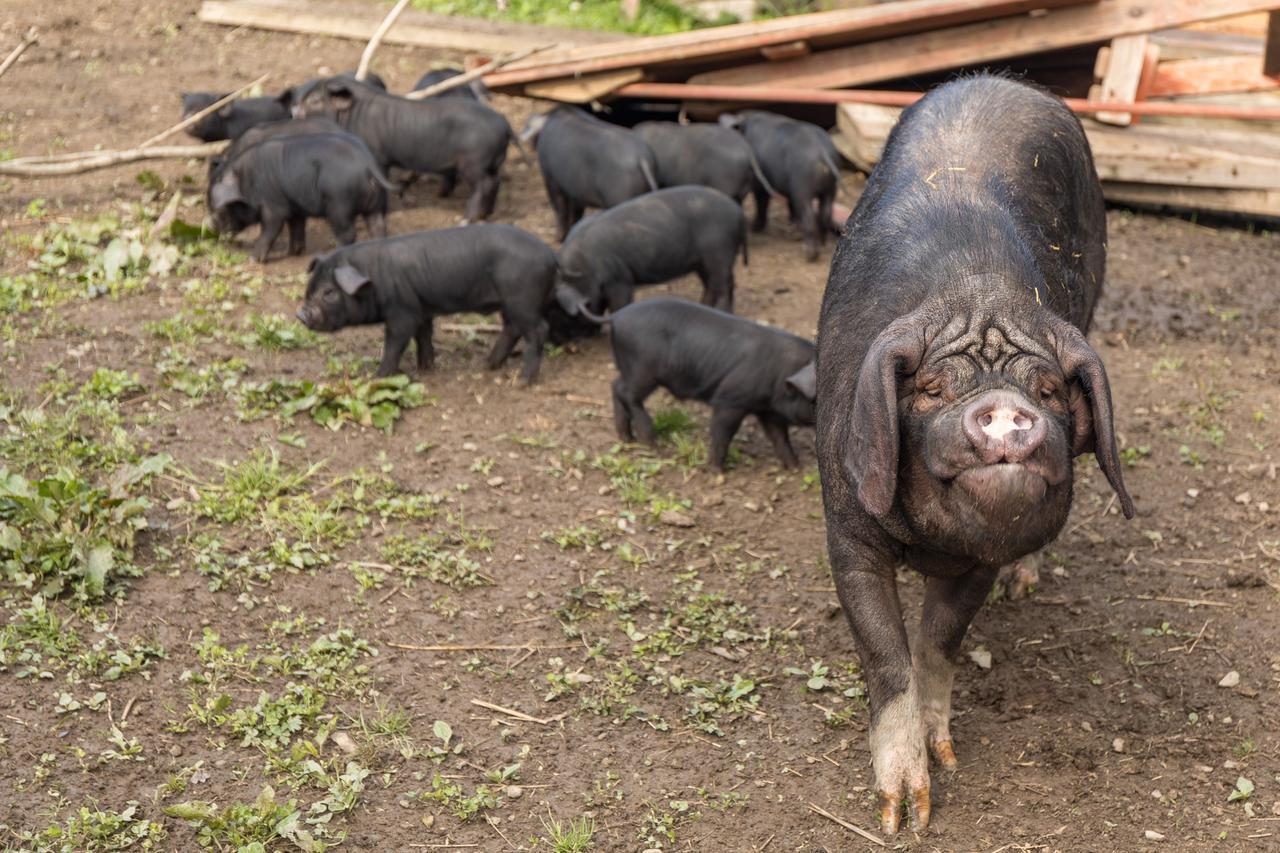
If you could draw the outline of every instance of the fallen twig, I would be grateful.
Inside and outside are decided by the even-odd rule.
[[[501,332],[503,327],[498,324],[488,324],[440,323],[436,327],[442,331],[455,332],[472,332],[495,333]]]
[[[76,174],[117,165],[151,159],[182,158],[201,158],[214,155],[224,150],[229,143],[224,140],[200,145],[182,146],[159,146],[118,151],[87,152],[85,158],[58,162],[35,162],[20,160],[0,162],[0,174],[24,177],[43,177]]]
[[[518,51],[502,58],[493,60],[483,65],[459,75],[455,75],[424,89],[408,93],[404,98],[412,100],[422,100],[467,84],[491,72],[508,64],[518,61],[536,53],[555,47],[555,43],[549,43]]]
[[[383,39],[408,4],[410,0],[400,0],[397,4],[387,15],[373,34],[365,48],[354,76],[357,81],[364,81],[367,77],[372,59]]]
[[[1193,599],[1177,597],[1163,596],[1155,596],[1141,594],[1132,596],[1133,599],[1145,601],[1155,601],[1165,603],[1176,603],[1194,606],[1231,607],[1232,604],[1203,599]]]
[[[0,76],[2,76],[11,66],[15,64],[22,54],[30,47],[38,41],[38,32],[36,27],[32,26],[24,34],[21,41],[10,53],[0,65]]]
[[[809,803],[810,810],[836,823],[860,836],[865,839],[881,847],[887,847],[886,843],[878,837],[842,819],[820,807],[812,803]]]
[[[491,644],[465,645],[421,645],[390,643],[386,643],[388,646],[401,649],[419,651],[446,652],[489,651],[548,650],[555,650],[577,648],[577,644],[547,644],[543,645],[530,642],[523,644]]]
[[[568,712],[552,717],[544,719],[534,717],[514,709],[508,708],[474,698],[470,700],[471,704],[509,716],[516,719],[545,726],[564,718]]]

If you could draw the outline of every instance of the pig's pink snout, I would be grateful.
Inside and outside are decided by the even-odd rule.
[[[966,408],[962,419],[965,435],[986,464],[1022,462],[1044,443],[1046,432],[1045,419],[1020,395],[1007,391],[990,391],[983,394]]]

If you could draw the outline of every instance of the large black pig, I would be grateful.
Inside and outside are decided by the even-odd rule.
[[[503,326],[488,361],[489,369],[498,369],[512,352],[518,339],[524,339],[522,383],[536,380],[547,332],[543,311],[550,300],[556,272],[555,254],[534,235],[509,225],[479,224],[472,226],[420,232],[389,239],[368,241],[342,248],[313,261],[304,304],[296,314],[303,324],[316,331],[334,331],[351,325],[385,324],[383,357],[377,375],[381,377],[398,373],[400,360],[411,339],[416,341],[419,369],[430,369],[434,363],[433,324],[434,316],[467,312],[500,312]]]
[[[372,233],[386,237],[387,190],[398,188],[387,180],[362,141],[348,133],[309,132],[300,135],[280,133],[244,147],[212,168],[207,196],[207,206],[218,234],[234,234],[258,222],[262,229],[254,248],[255,259],[264,263],[285,224],[289,226],[289,254],[296,255],[304,251],[306,218],[326,218],[338,242],[347,244],[356,240],[356,218],[361,215]]]
[[[615,426],[620,440],[640,440],[651,445],[655,442],[654,424],[643,403],[657,387],[664,387],[679,399],[697,399],[713,406],[708,461],[718,469],[724,469],[730,444],[745,417],[756,416],[784,467],[796,467],[799,463],[787,433],[790,426],[814,424],[814,344],[790,333],[684,300],[658,297],[630,305],[608,317],[615,363],[620,375],[612,385]]]
[[[980,75],[942,85],[904,113],[863,193],[833,260],[819,325],[817,439],[832,573],[860,655],[871,704],[870,741],[882,829],[897,831],[905,797],[916,829],[927,827],[930,814],[929,755],[946,771],[957,767],[949,725],[953,659],[999,568],[1044,546],[1060,532],[1072,503],[1072,456],[1092,451],[1128,518],[1135,512],[1119,468],[1108,378],[1101,359],[1083,338],[1104,278],[1106,236],[1103,197],[1083,128],[1059,99],[1013,79]],[[920,632],[909,645],[895,585],[895,568],[903,561],[926,577]]]
[[[632,302],[634,286],[661,283],[695,272],[703,282],[702,302],[732,313],[734,292],[734,263],[739,250],[747,263],[746,222],[741,208],[731,198],[707,186],[683,186],[651,192],[585,219],[572,229],[558,255],[560,269],[557,301],[572,316],[583,303],[591,311],[618,310]]]
[[[610,208],[658,188],[656,177],[657,164],[652,151],[644,140],[630,130],[607,123],[575,107],[560,106],[547,113],[531,116],[520,137],[535,146],[544,183],[557,223],[557,239],[563,241],[574,224],[581,219],[586,208]]]
[[[448,189],[459,175],[473,187],[463,218],[468,222],[478,221],[493,214],[500,183],[500,174],[513,133],[504,116],[477,101],[461,98],[444,98],[415,101],[392,95],[349,79],[338,77],[316,81],[304,90],[293,106],[294,117],[325,115],[364,140],[385,169],[396,167],[412,172],[442,175]]]
[[[832,207],[841,178],[837,163],[838,155],[827,133],[815,125],[765,111],[752,110],[722,117],[721,122],[739,130],[750,145],[769,185],[756,181],[753,187],[756,215],[752,228],[763,231],[767,223],[767,210],[774,190],[787,198],[791,220],[802,230],[807,260],[815,260],[830,228]]]

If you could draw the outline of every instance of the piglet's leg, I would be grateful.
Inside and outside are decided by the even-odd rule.
[[[417,361],[419,369],[425,371],[433,368],[435,355],[433,343],[433,317],[426,317],[416,332],[415,339],[417,354]]]
[[[772,444],[776,455],[777,455],[784,468],[795,468],[799,466],[799,461],[789,439],[787,424],[775,415],[769,414],[757,415],[761,425]]]
[[[512,352],[519,337],[518,331],[507,318],[503,317],[502,327],[487,361],[487,367],[491,370],[499,369]]]
[[[288,255],[295,256],[303,254],[305,250],[306,222],[306,218],[302,216],[296,216],[288,221],[289,232],[288,233]]]
[[[377,377],[387,377],[401,372],[399,366],[401,358],[410,341],[418,330],[419,326],[416,318],[397,317],[386,320],[384,332],[384,350],[381,363],[376,374]]]
[[[963,575],[953,578],[930,577],[926,580],[924,604],[920,628],[912,648],[913,669],[920,700],[924,734],[930,754],[944,770],[953,771],[957,765],[949,724],[954,667],[952,663],[973,617],[988,595],[996,572],[994,568],[978,567]]]
[[[894,577],[896,558],[890,551],[854,539],[835,528],[829,531],[828,544],[837,593],[851,627],[867,686],[871,714],[870,743],[878,800],[878,813],[882,829],[886,834],[896,833],[901,823],[903,799],[909,804],[911,822],[916,830],[926,829],[930,815],[930,782],[918,691]]]
[[[285,224],[285,217],[268,209],[263,209],[261,216],[261,233],[254,246],[254,258],[261,263],[265,263],[273,245],[281,232]]]
[[[709,456],[712,464],[716,469],[724,471],[730,444],[747,413],[740,409],[725,407],[718,407],[714,409],[710,428],[710,441]]]

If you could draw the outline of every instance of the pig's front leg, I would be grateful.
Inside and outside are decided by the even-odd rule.
[[[927,827],[930,814],[930,783],[919,696],[894,576],[897,558],[891,549],[861,542],[844,532],[831,529],[828,544],[837,593],[850,624],[866,681],[871,714],[870,741],[881,828],[887,834],[897,833],[901,820],[903,798],[908,800],[912,825],[919,831]]]
[[[261,213],[261,233],[254,247],[254,258],[261,263],[265,263],[273,245],[281,232],[285,224],[285,217],[277,212],[265,207]]]
[[[799,461],[789,439],[787,422],[775,415],[771,414],[763,414],[758,416],[761,425],[772,444],[775,452],[784,468],[795,468],[799,466]]]
[[[954,667],[952,660],[957,653],[973,617],[987,597],[997,572],[995,568],[980,566],[963,575],[952,578],[929,577],[926,581],[922,619],[912,650],[913,669],[919,694],[924,735],[930,754],[944,770],[953,771],[957,765],[949,724]]]
[[[380,378],[394,375],[400,372],[400,361],[405,350],[419,328],[417,318],[398,317],[386,319],[384,330],[384,353],[376,375]]]
[[[720,406],[714,409],[710,426],[710,440],[709,457],[712,465],[718,470],[724,471],[731,442],[747,413],[742,409]]]

